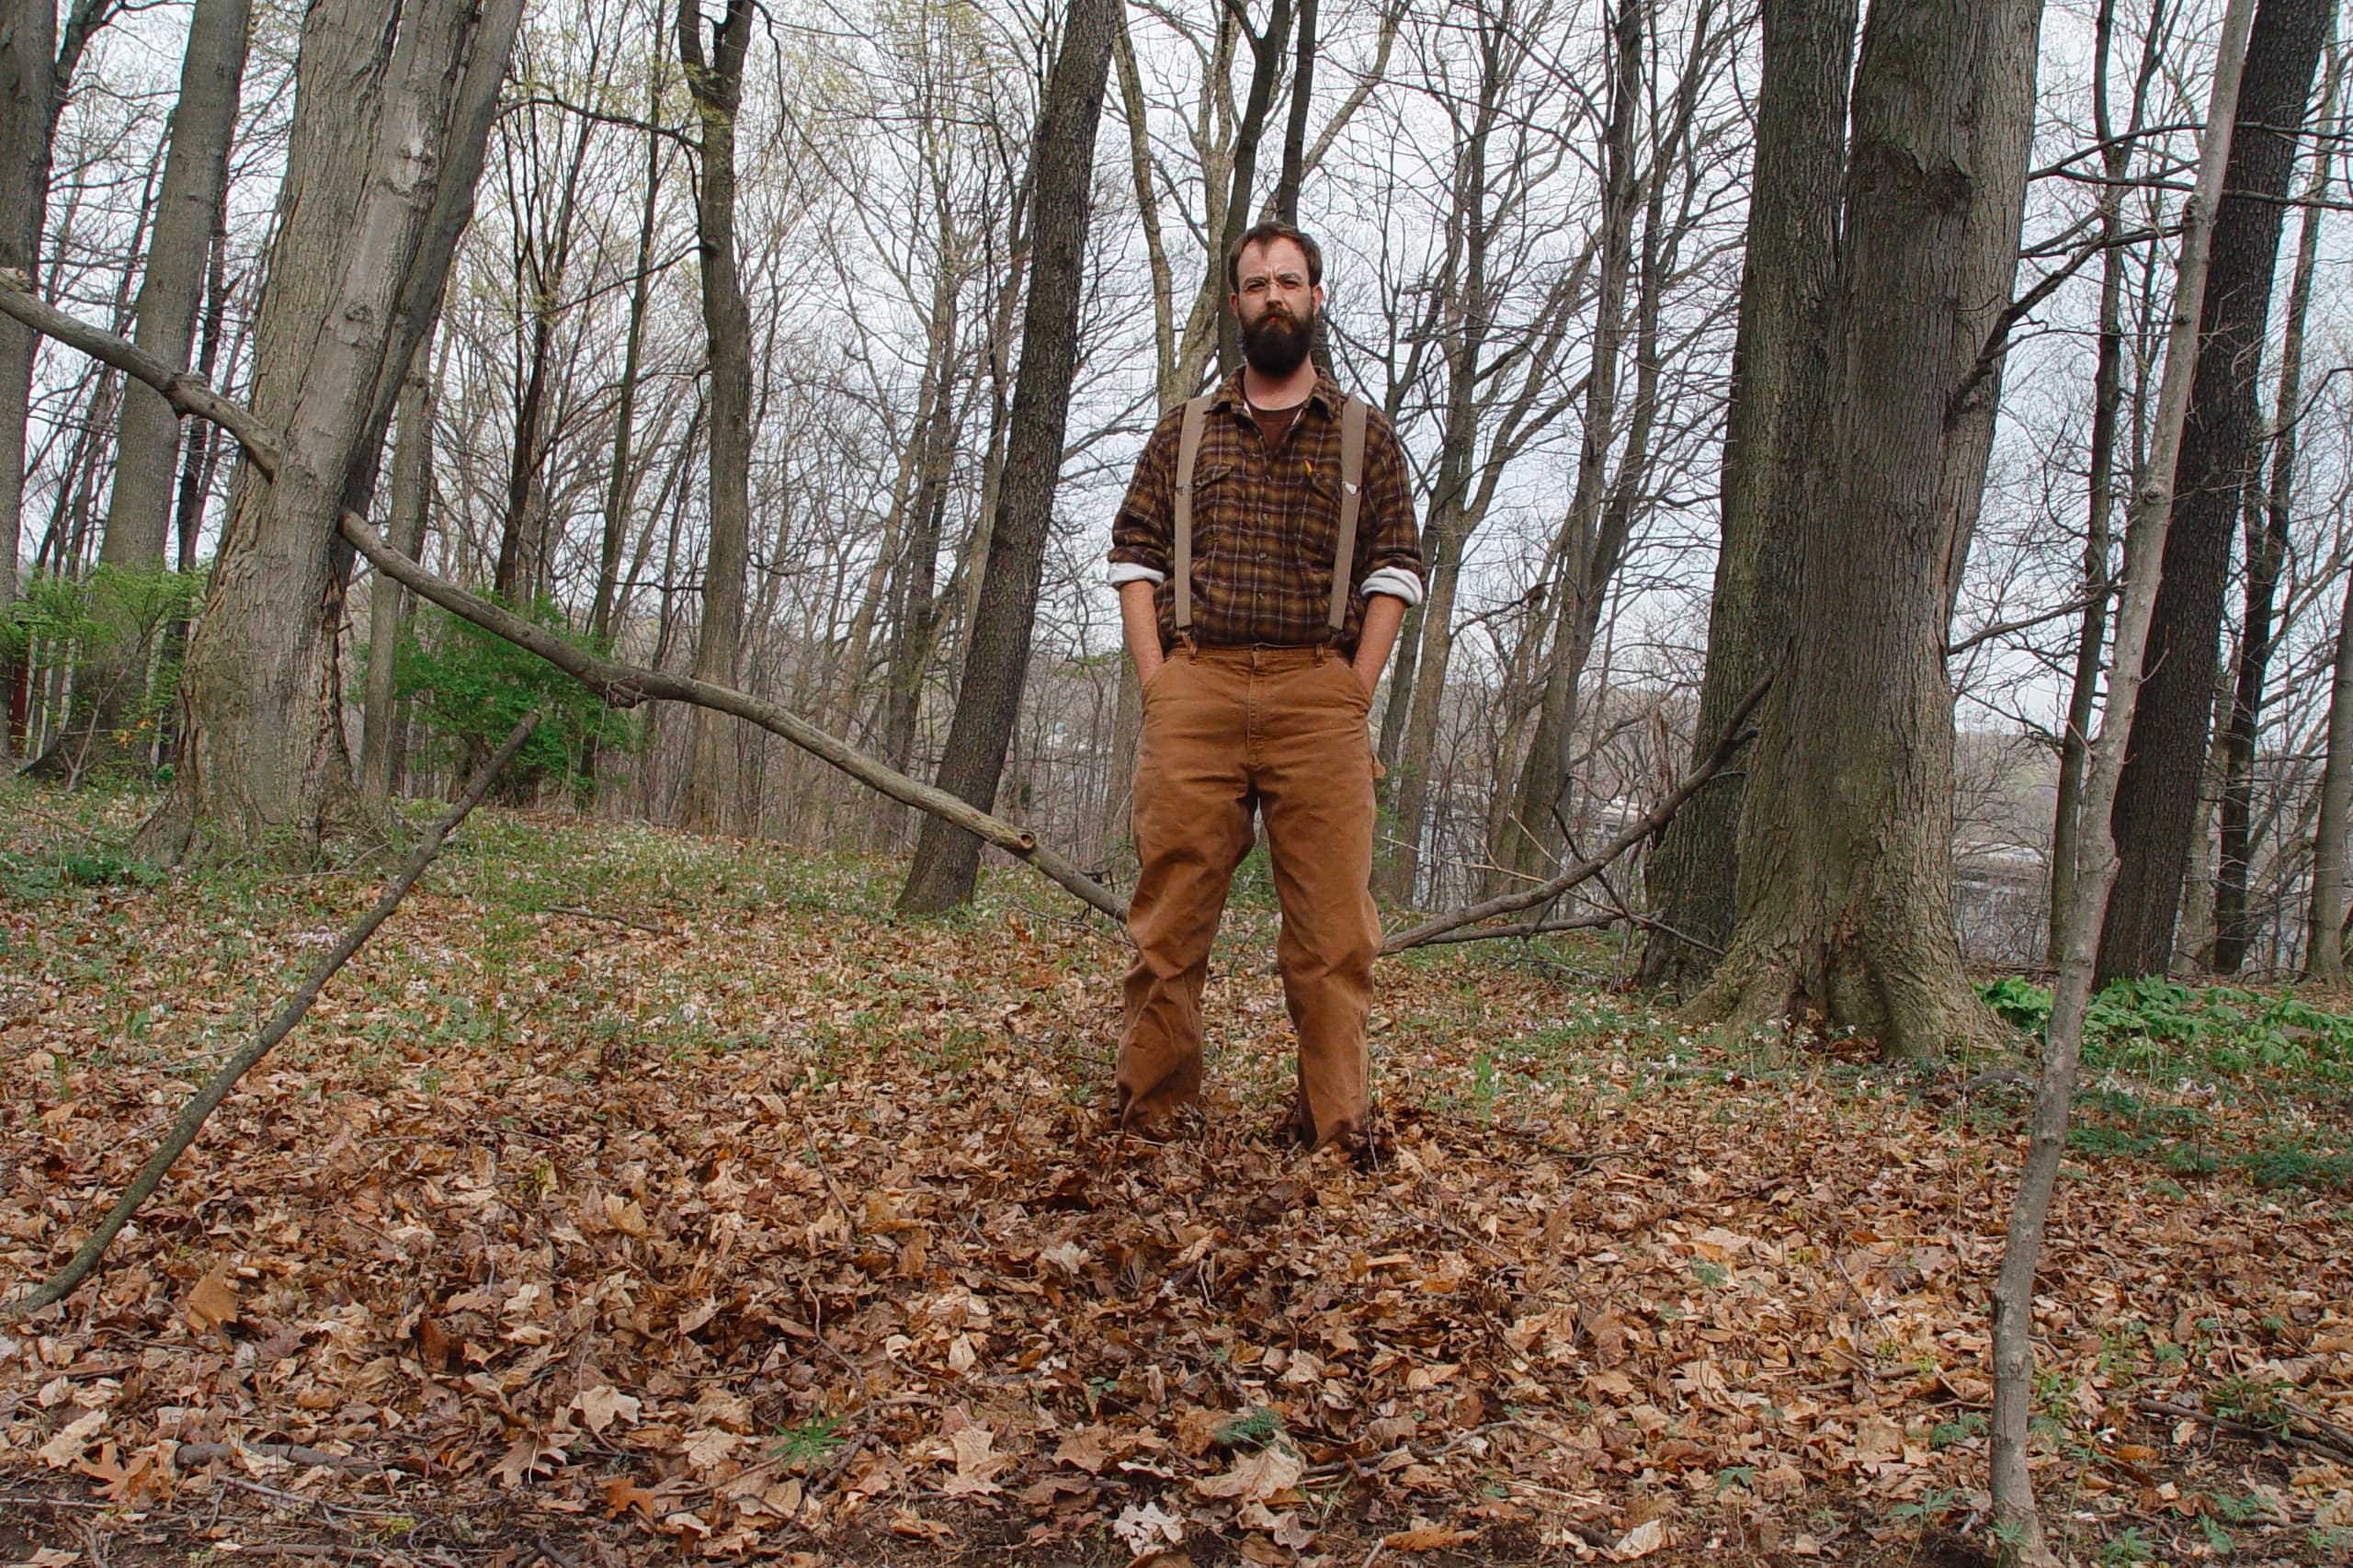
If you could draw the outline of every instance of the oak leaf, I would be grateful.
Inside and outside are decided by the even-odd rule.
[[[1237,1459],[1226,1473],[1194,1480],[1194,1488],[1203,1495],[1264,1503],[1294,1487],[1304,1471],[1298,1457],[1279,1448],[1270,1447]]]

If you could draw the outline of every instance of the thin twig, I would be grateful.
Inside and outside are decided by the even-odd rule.
[[[183,1109],[170,1132],[105,1219],[61,1271],[28,1294],[0,1303],[0,1322],[20,1318],[64,1299],[87,1277],[110,1243],[150,1196],[241,1078],[294,1028],[315,1003],[326,983],[359,949],[392,913],[439,851],[448,835],[477,806],[539,724],[541,715],[535,710],[524,716],[460,801],[432,825],[415,851],[387,885],[376,903],[311,971],[300,987],[253,1042],[229,1060]]]

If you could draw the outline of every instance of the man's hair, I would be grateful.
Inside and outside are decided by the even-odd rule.
[[[1239,293],[1239,267],[1241,258],[1246,248],[1287,240],[1300,247],[1306,259],[1311,288],[1321,284],[1323,269],[1321,248],[1315,239],[1295,225],[1273,220],[1267,220],[1255,224],[1237,238],[1227,253],[1226,263],[1230,291]]]

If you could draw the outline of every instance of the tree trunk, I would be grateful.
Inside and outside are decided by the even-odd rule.
[[[2006,1562],[2056,1568],[2034,1497],[2028,1453],[2033,1402],[2035,1282],[2052,1199],[2062,1164],[2093,982],[2098,928],[2118,872],[2113,806],[2138,700],[2170,518],[2198,340],[2212,217],[2221,196],[2248,32],[2250,0],[2231,0],[2224,21],[2194,192],[2188,202],[2161,388],[2147,460],[2136,479],[2128,527],[2123,597],[2116,617],[2116,668],[2086,776],[2083,846],[2036,1088],[2029,1148],[2007,1225],[2002,1263],[1992,1298],[1994,1392],[1988,1461],[1994,1523]]]
[[[755,7],[752,0],[729,0],[706,57],[699,0],[680,0],[677,27],[680,53],[700,124],[700,178],[697,209],[703,313],[710,359],[709,542],[693,669],[696,678],[732,687],[736,679],[748,563],[751,421],[750,327],[735,243],[736,177],[733,153],[744,68]],[[737,735],[734,724],[711,710],[697,708],[693,720],[691,757],[681,824],[692,832],[726,833],[741,819]]]
[[[394,695],[396,648],[405,608],[404,589],[380,573],[371,583],[359,779],[362,808],[371,817],[382,815],[389,805],[399,764],[401,717]],[[397,411],[397,435],[392,468],[388,537],[393,548],[412,560],[421,560],[428,517],[437,375],[431,364],[431,341],[429,335],[413,357]]]
[[[1297,225],[1298,205],[1303,178],[1307,125],[1313,100],[1312,87],[1317,43],[1317,0],[1298,0],[1298,36],[1283,150],[1283,160],[1273,205],[1276,218],[1281,222]]]
[[[1808,432],[1813,428],[1826,371],[1822,324],[1833,271],[1859,0],[1768,0],[1763,8],[1764,39],[1749,221],[1722,467],[1720,541],[1711,610],[1707,660],[1694,727],[1694,748],[1709,746],[1734,706],[1783,657],[1796,593],[1794,540],[1778,523],[1799,514]],[[1734,929],[1739,825],[1745,768],[1718,773],[1683,806],[1650,858],[1646,875],[1657,921],[1646,941],[1640,975],[1643,983],[1688,994],[1710,976]]]
[[[1984,344],[1966,330],[1983,304],[1967,292],[1992,224],[2015,255],[2031,109],[2040,0],[1997,0],[1961,8],[1929,0],[1878,0],[1866,21],[1855,85],[1842,238],[1827,310],[1828,379],[1802,506],[1782,524],[1797,536],[1796,631],[1750,758],[1739,842],[1739,918],[1724,960],[1690,1009],[1696,1019],[1742,1024],[1813,1017],[1875,1038],[1889,1056],[1930,1057],[1987,1037],[1986,1016],[1963,971],[1951,917],[1952,697],[1945,668],[1950,528],[1948,432]],[[2016,170],[2007,182],[1971,178],[1975,169]]]
[[[165,859],[200,850],[310,849],[357,805],[344,739],[338,642],[352,551],[335,531],[342,510],[367,511],[394,404],[415,347],[438,307],[455,244],[471,212],[483,150],[520,10],[520,0],[416,0],[394,12],[366,0],[321,0],[305,14],[296,70],[296,108],[267,289],[259,304],[251,408],[276,443],[274,481],[246,453],[232,483],[231,515],[183,681],[187,719],[173,790],[142,834],[142,852]]]
[[[643,340],[653,278],[654,245],[664,164],[664,138],[652,131],[647,131],[645,177],[621,381],[618,390],[615,431],[603,511],[597,585],[589,622],[590,637],[603,645],[616,634],[615,613],[620,589],[620,563],[628,517],[642,472],[632,453],[636,403],[640,389]],[[661,83],[658,71],[649,91],[648,123],[659,120]]]
[[[2220,815],[2219,870],[2214,892],[2214,968],[2225,976],[2238,973],[2255,932],[2246,900],[2254,846],[2254,771],[2268,665],[2276,645],[2273,625],[2274,596],[2290,549],[2291,509],[2302,399],[2302,362],[2332,150],[2320,147],[2307,185],[2281,349],[2268,492],[2258,506],[2251,500],[2246,511],[2246,581],[2240,649],[2226,737]],[[2343,61],[2333,50],[2317,119],[2325,125],[2333,116]]]
[[[6,0],[0,6],[0,267],[24,273],[38,288],[40,245],[44,227],[55,104],[59,93],[53,68],[57,13],[53,0]],[[15,600],[19,567],[18,545],[30,383],[38,339],[32,329],[12,318],[0,318],[0,617],[6,617]],[[10,713],[0,724],[0,760],[9,757],[22,715],[16,711],[19,673],[0,652],[0,687],[6,687]]]
[[[1470,497],[1483,403],[1479,395],[1491,312],[1486,274],[1491,229],[1488,148],[1508,78],[1507,57],[1516,62],[1506,13],[1478,17],[1480,89],[1467,133],[1457,144],[1449,239],[1449,260],[1447,311],[1445,418],[1424,536],[1428,581],[1426,599],[1401,635],[1402,652],[1419,650],[1392,677],[1385,731],[1403,714],[1403,743],[1391,786],[1395,805],[1393,838],[1381,878],[1381,891],[1397,904],[1411,903],[1418,879],[1430,771],[1453,642],[1455,605],[1463,554],[1479,521]]]
[[[2260,426],[2256,394],[2286,194],[2333,0],[2258,0],[2200,312],[2203,327],[2180,460],[2177,513],[2169,530],[2141,694],[2117,795],[2113,829],[2121,861],[2100,938],[2095,989],[2124,975],[2164,974],[2169,970],[2210,737],[2229,558]]]
[[[1650,6],[1626,0],[1614,18],[1610,117],[1605,139],[1601,263],[1577,473],[1559,553],[1563,563],[1543,691],[1535,731],[1518,774],[1513,815],[1489,853],[1495,865],[1547,877],[1563,839],[1552,812],[1566,779],[1563,759],[1574,720],[1576,690],[1624,539],[1608,537],[1604,526],[1608,489],[1608,458],[1616,437],[1618,382],[1626,329],[1626,293],[1633,270],[1632,233],[1640,185],[1634,164],[1635,125],[1643,94],[1643,41]]]
[[[2313,849],[2313,884],[2307,926],[2304,975],[2308,980],[2335,989],[2346,984],[2343,928],[2346,921],[2346,858],[2348,821],[2353,819],[2353,571],[2347,571],[2336,645],[2327,720],[2327,738]]]
[[[225,188],[227,158],[237,115],[249,28],[250,0],[198,0],[190,23],[178,97],[169,123],[168,152],[135,313],[134,341],[172,367],[188,365],[202,296],[215,212]],[[99,559],[123,568],[155,569],[165,562],[180,431],[178,417],[163,397],[142,384],[131,384],[123,394],[113,486]]]
[[[1280,73],[1292,21],[1292,0],[1275,0],[1265,33],[1247,34],[1253,53],[1253,69],[1243,115],[1236,132],[1228,195],[1215,254],[1208,259],[1215,295],[1218,329],[1218,355],[1221,375],[1229,374],[1240,361],[1239,327],[1233,315],[1224,259],[1236,240],[1250,226],[1254,214],[1251,199],[1257,161],[1277,78]]]
[[[1115,0],[1070,0],[1059,54],[1041,102],[1032,158],[1032,241],[1019,370],[979,599],[969,623],[963,678],[938,781],[941,788],[984,811],[993,807],[1021,696],[1028,662],[1052,502],[1061,466],[1069,392],[1074,373],[1097,131],[1107,77]],[[898,907],[903,914],[937,913],[969,901],[977,877],[979,840],[927,816]]]

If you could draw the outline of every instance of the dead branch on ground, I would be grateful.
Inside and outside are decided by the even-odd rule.
[[[28,1293],[0,1304],[0,1322],[22,1318],[63,1300],[88,1276],[108,1245],[157,1187],[167,1172],[243,1076],[290,1032],[314,1005],[325,985],[392,914],[441,848],[448,835],[479,804],[540,722],[540,713],[527,712],[457,803],[436,822],[371,907],[315,965],[256,1040],[226,1062],[182,1111],[164,1141],[96,1230],[58,1273]]]

